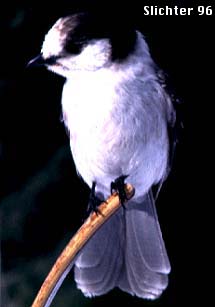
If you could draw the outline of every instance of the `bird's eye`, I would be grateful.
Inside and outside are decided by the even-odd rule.
[[[52,65],[56,64],[57,60],[61,57],[57,56],[51,56],[45,59],[45,64],[48,65]]]
[[[77,55],[81,53],[82,48],[83,50],[83,45],[80,41],[80,43],[75,43],[72,41],[67,41],[65,45],[65,49],[67,53],[68,52],[73,55]]]

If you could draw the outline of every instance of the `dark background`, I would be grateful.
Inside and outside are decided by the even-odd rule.
[[[184,126],[177,149],[172,171],[160,194],[157,205],[160,222],[172,266],[169,286],[160,299],[152,302],[145,301],[115,290],[104,296],[92,299],[85,298],[80,291],[76,289],[72,272],[63,284],[52,305],[57,307],[72,306],[101,306],[113,304],[124,306],[182,306],[191,304],[201,296],[206,297],[203,287],[207,282],[201,275],[201,271],[210,271],[210,261],[203,262],[202,254],[207,255],[209,251],[207,240],[209,236],[208,217],[212,214],[210,204],[207,199],[213,189],[204,188],[210,180],[204,171],[212,173],[210,161],[213,125],[213,113],[212,84],[214,80],[212,64],[212,43],[214,39],[214,31],[212,27],[213,16],[200,16],[196,13],[192,16],[143,16],[140,4],[149,4],[189,6],[196,8],[198,4],[211,5],[213,1],[140,1],[133,1],[129,5],[119,1],[120,9],[115,8],[114,1],[105,1],[100,5],[94,1],[61,1],[55,4],[35,1],[14,1],[6,3],[1,7],[0,14],[0,172],[1,271],[2,306],[13,307],[30,306],[40,286],[60,252],[71,236],[81,224],[85,213],[89,190],[77,176],[69,149],[69,141],[61,119],[61,92],[64,79],[41,68],[37,69],[26,69],[27,62],[39,53],[45,33],[57,18],[82,8],[95,8],[101,12],[117,12],[120,24],[129,19],[143,32],[150,47],[153,58],[162,69],[167,73],[170,85],[182,103],[179,107]]]

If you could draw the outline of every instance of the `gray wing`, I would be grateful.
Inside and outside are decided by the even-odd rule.
[[[75,279],[77,286],[84,294],[84,295],[89,297],[104,294],[116,286],[122,266],[123,259],[122,252],[122,240],[123,234],[121,213],[122,215],[122,208],[104,224],[95,234],[86,245],[83,249],[75,264]]]
[[[143,298],[153,299],[159,297],[168,284],[168,274],[170,271],[170,266],[159,224],[153,197],[151,191],[144,199],[143,203],[129,203],[128,208],[126,211],[126,235],[125,258],[125,269],[119,279],[119,287],[125,291]]]

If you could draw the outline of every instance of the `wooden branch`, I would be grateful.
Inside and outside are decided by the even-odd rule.
[[[57,291],[62,283],[67,274],[71,269],[74,263],[74,260],[78,253],[81,249],[103,223],[108,220],[113,213],[120,208],[120,202],[118,194],[114,193],[103,203],[99,207],[99,212],[97,215],[94,211],[87,219],[77,232],[69,242],[55,263],[40,289],[31,307],[49,307]],[[130,184],[126,184],[125,189],[128,200],[133,197],[134,193],[134,188]],[[58,282],[61,284],[57,286]]]

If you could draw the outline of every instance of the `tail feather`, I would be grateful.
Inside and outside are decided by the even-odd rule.
[[[126,273],[126,274],[123,279],[120,280],[119,285],[118,285],[120,289],[129,293],[132,295],[135,295],[141,298],[149,299],[153,299],[160,296],[163,291],[163,290],[156,288],[155,285],[150,285],[146,283],[142,280],[138,280],[138,277],[137,272],[134,272],[131,265],[127,262]],[[126,288],[124,286],[127,281]]]
[[[121,242],[121,233],[120,225],[122,222],[119,212],[112,217],[100,228],[83,249],[80,255],[75,264],[75,278],[78,288],[81,289],[84,294],[89,297],[99,295],[106,293],[116,286],[117,280],[119,276],[122,265],[123,260]]]
[[[151,192],[146,195],[142,203],[130,203],[127,210],[125,211],[126,219],[126,234],[125,259],[125,273],[119,280],[119,287],[123,290],[140,297],[153,299],[159,297],[168,284],[168,277],[167,275],[170,271],[170,266],[162,236],[158,220],[154,201]]]
[[[168,274],[170,271],[170,266],[158,221],[155,205],[151,192],[144,197],[143,203],[130,202],[125,210],[121,209],[106,223],[101,228],[92,238],[82,251],[80,257],[76,260],[75,275],[75,279],[78,286],[86,296],[91,296],[100,295],[106,293],[113,288],[117,287],[133,295],[144,298],[153,299],[159,297],[168,284]]]
[[[145,197],[142,203],[137,203],[129,204],[128,208],[126,212],[126,231],[127,241],[132,245],[131,247],[136,249],[142,260],[148,268],[149,270],[166,274],[170,273],[170,265],[166,250],[163,239],[156,211],[154,200],[151,191]],[[132,244],[133,239],[137,244]]]

